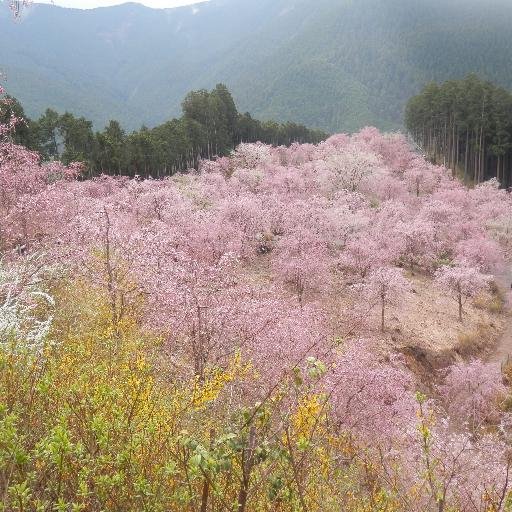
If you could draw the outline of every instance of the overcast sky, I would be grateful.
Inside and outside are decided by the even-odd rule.
[[[52,3],[59,6],[86,9],[97,7],[101,7],[125,3],[128,0],[54,0],[53,2],[50,0],[35,0],[36,3]],[[137,0],[137,2],[153,8],[168,8],[197,3],[201,0]]]

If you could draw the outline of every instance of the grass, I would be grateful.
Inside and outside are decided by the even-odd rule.
[[[477,354],[492,342],[493,338],[492,330],[490,325],[480,322],[474,330],[464,332],[459,334],[457,343],[455,347],[455,351],[464,358],[468,358]]]
[[[498,285],[495,281],[492,281],[490,285],[490,293],[481,294],[476,297],[473,302],[474,306],[479,309],[488,311],[493,314],[503,314],[505,307],[505,295],[502,289]]]

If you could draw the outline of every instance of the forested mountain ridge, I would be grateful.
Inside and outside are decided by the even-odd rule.
[[[41,5],[32,6],[20,23],[7,23],[8,9],[0,11],[0,60],[9,92],[20,99],[31,116],[39,115],[48,105],[61,112],[68,110],[93,120],[97,128],[102,128],[110,118],[119,119],[128,129],[137,128],[143,123],[153,126],[178,113],[182,97],[191,89],[210,88],[219,82],[227,83],[242,111],[249,111],[261,119],[291,120],[330,131],[352,131],[362,126],[372,124],[384,129],[401,127],[404,104],[428,82],[463,77],[471,71],[504,87],[512,87],[512,4],[503,0],[454,0],[448,3],[440,0],[314,0],[213,0],[195,6],[163,10],[154,10],[134,4],[84,11]],[[35,82],[39,85],[37,98],[32,94]]]

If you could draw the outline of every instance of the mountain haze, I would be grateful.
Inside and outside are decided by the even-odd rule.
[[[4,4],[0,12],[0,67],[6,75],[8,91],[21,100],[29,115],[36,116],[49,106],[60,111],[68,110],[91,119],[99,129],[114,117],[132,130],[144,123],[151,126],[179,114],[182,97],[191,89],[210,88],[222,81],[232,90],[240,111],[249,111],[260,119],[290,120],[331,131],[352,131],[369,123],[385,129],[401,127],[405,102],[428,81],[455,78],[474,72],[505,87],[512,87],[512,3],[505,0],[267,0],[211,0],[205,3],[172,9],[156,10],[133,4],[84,11],[39,4],[31,7],[20,22],[12,23]]]

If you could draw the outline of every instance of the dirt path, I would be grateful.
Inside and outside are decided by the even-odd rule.
[[[510,359],[512,359],[512,316],[508,316],[506,319],[505,329],[498,342],[494,351],[489,357],[489,361],[504,364]],[[503,273],[496,275],[496,281],[504,293],[507,294],[511,291],[512,275],[512,265],[508,263]]]

